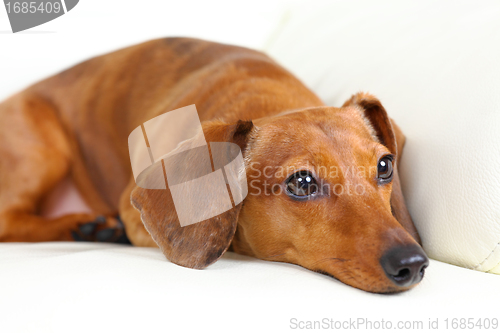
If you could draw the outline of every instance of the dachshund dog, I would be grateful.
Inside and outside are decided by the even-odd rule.
[[[371,292],[388,293],[406,290],[421,282],[428,260],[420,245],[420,240],[404,202],[397,167],[405,140],[401,131],[389,117],[378,99],[366,93],[355,94],[340,108],[327,106],[295,77],[263,53],[245,48],[186,38],[168,38],[147,42],[88,60],[15,94],[0,104],[0,242],[31,242],[80,240],[122,242],[126,236],[134,246],[159,247],[171,262],[187,267],[201,269],[216,261],[228,250],[266,260],[292,263],[333,277],[351,286]],[[132,130],[146,121],[166,112],[192,104],[196,105],[207,141],[236,143],[242,150],[249,192],[244,200],[229,211],[199,223],[181,227],[173,204],[170,190],[145,189],[137,186],[132,175],[127,139]]]

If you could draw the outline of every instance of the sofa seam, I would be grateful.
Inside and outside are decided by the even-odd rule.
[[[487,261],[496,250],[499,247],[500,243],[499,241],[492,250],[487,256],[484,260],[474,267],[474,270],[476,270]]]
[[[495,269],[500,268],[500,261],[498,264],[494,266],[485,273],[500,274],[492,271],[495,270],[497,270]]]

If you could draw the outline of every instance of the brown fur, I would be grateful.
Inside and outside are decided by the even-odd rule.
[[[287,175],[274,174],[278,167],[317,169],[320,165],[342,167],[356,166],[373,167],[382,155],[391,153],[400,158],[404,137],[398,127],[391,122],[379,101],[369,94],[356,94],[340,108],[328,107],[291,74],[262,53],[244,48],[185,38],[167,38],[148,42],[94,58],[34,85],[4,101],[0,106],[0,241],[51,241],[72,240],[71,232],[101,214],[108,217],[102,228],[116,226],[115,215],[120,214],[131,242],[138,246],[159,246],[170,261],[189,267],[201,268],[213,263],[230,247],[233,251],[267,260],[287,262],[329,274],[354,287],[377,292],[388,292],[404,290],[391,284],[379,264],[381,254],[395,245],[416,244],[419,239],[405,205],[397,172],[392,184],[377,186],[372,178],[353,174],[317,174],[323,181],[330,184],[361,184],[368,191],[363,195],[333,195],[304,202],[294,201],[286,195],[265,195],[264,190],[282,188]],[[233,141],[242,148],[247,166],[249,196],[234,209],[208,221],[180,228],[168,190],[147,190],[136,187],[132,177],[127,142],[128,134],[142,123],[160,114],[191,104],[197,107],[207,141]],[[92,213],[75,213],[53,218],[40,216],[40,209],[48,193],[67,177],[74,183]],[[272,177],[263,177],[264,169]]]

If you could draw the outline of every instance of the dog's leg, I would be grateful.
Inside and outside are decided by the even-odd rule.
[[[22,93],[11,98],[0,105],[0,241],[15,241],[28,242],[73,240],[76,231],[78,235],[83,231],[89,233],[89,227],[79,231],[79,227],[96,219],[97,214],[71,214],[55,218],[45,218],[38,215],[41,201],[51,189],[55,187],[69,172],[71,165],[71,150],[64,131],[52,105],[43,99],[26,93]],[[107,219],[101,219],[99,226],[101,230],[109,227]]]
[[[132,179],[127,186],[121,196],[119,206],[119,213],[124,225],[127,236],[133,245],[145,247],[158,247],[148,232],[145,228],[140,216],[140,212],[131,205],[131,193],[136,185],[134,180]]]

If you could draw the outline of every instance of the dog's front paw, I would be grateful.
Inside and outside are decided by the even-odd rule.
[[[119,217],[113,218],[107,218],[103,216],[99,216],[93,221],[80,225],[77,231],[71,231],[72,236],[75,241],[101,242],[105,242],[125,244],[131,244],[126,235],[123,223],[122,222]]]

